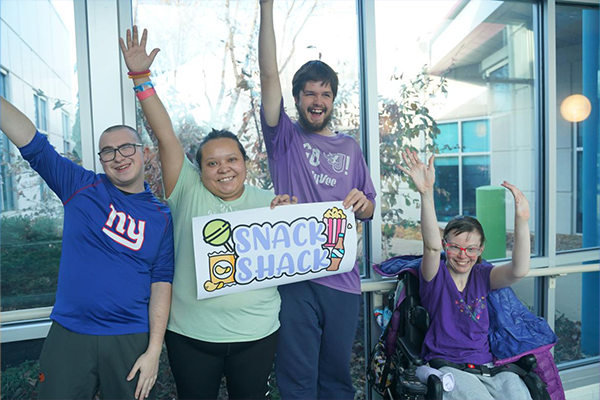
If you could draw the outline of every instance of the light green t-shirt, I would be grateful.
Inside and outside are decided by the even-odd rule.
[[[258,340],[267,336],[279,329],[278,315],[281,301],[276,287],[243,292],[206,299],[198,300],[192,237],[192,217],[257,208],[269,206],[275,195],[271,192],[246,185],[241,197],[232,201],[224,201],[205,188],[195,167],[189,160],[185,158],[176,186],[167,201],[171,209],[174,227],[175,265],[171,311],[167,329],[190,338],[211,342],[237,342]]]

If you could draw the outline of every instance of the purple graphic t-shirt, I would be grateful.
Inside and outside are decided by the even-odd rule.
[[[442,260],[437,274],[430,282],[426,282],[420,273],[420,295],[422,304],[430,314],[430,325],[423,344],[422,353],[424,359],[428,361],[433,358],[441,358],[451,362],[462,363],[484,364],[493,361],[488,339],[489,317],[487,303],[487,296],[490,291],[490,273],[493,267],[476,264],[471,271],[468,282],[463,292],[459,292],[447,268],[446,263]]]
[[[269,127],[265,120],[264,111],[261,107],[261,124],[268,155],[269,166],[276,194],[287,194],[298,197],[299,203],[306,203],[344,200],[353,187],[363,191],[368,199],[374,202],[376,193],[359,145],[351,136],[337,132],[333,137],[305,131],[296,123],[292,122],[285,112],[282,101],[279,123],[274,127]],[[357,263],[351,272],[317,279],[312,281],[345,292],[360,294],[360,278]]]

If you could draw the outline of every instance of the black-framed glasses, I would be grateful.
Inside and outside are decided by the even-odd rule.
[[[478,257],[482,252],[480,247],[472,246],[466,248],[462,248],[462,247],[452,243],[448,243],[444,238],[443,243],[447,254],[454,256],[457,256],[463,250],[467,256],[471,258]]]
[[[123,157],[129,157],[133,156],[136,152],[136,147],[143,147],[143,145],[139,143],[126,143],[116,148],[105,148],[101,150],[98,154],[102,162],[109,162],[115,160],[117,150]]]

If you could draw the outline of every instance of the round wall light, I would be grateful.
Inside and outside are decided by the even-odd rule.
[[[562,103],[560,107],[560,112],[564,119],[570,122],[580,122],[586,119],[590,115],[592,106],[590,102],[587,97],[579,94],[575,94],[567,97]]]

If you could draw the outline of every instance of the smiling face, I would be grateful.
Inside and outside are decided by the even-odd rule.
[[[232,139],[226,138],[220,138],[208,141],[202,146],[201,171],[201,178],[204,185],[211,193],[226,201],[234,200],[240,197],[244,190],[244,184],[246,176],[246,168],[245,161],[236,142]]]
[[[299,118],[299,123],[305,130],[325,135],[331,135],[332,133],[328,126],[332,116],[334,96],[333,92],[329,83],[318,82],[312,81],[308,81],[295,100]]]
[[[144,191],[144,156],[147,156],[149,150],[145,148],[136,147],[135,154],[127,157],[122,156],[117,150],[114,160],[106,162],[100,161],[108,178],[116,187],[126,192],[133,193],[139,193]],[[108,149],[115,149],[125,144],[135,144],[140,142],[136,134],[128,129],[123,128],[112,131],[103,133],[100,138],[99,145],[100,151]]]
[[[445,250],[446,250],[447,266],[450,272],[453,277],[464,276],[468,276],[473,266],[477,263],[478,257],[484,249],[481,239],[481,235],[477,231],[469,232],[465,232],[458,234],[454,231],[450,231],[445,238],[446,243]],[[453,252],[448,249],[457,246],[464,249],[471,248],[478,248],[480,253],[475,256],[471,256],[467,255],[465,250],[458,249],[458,252]]]

